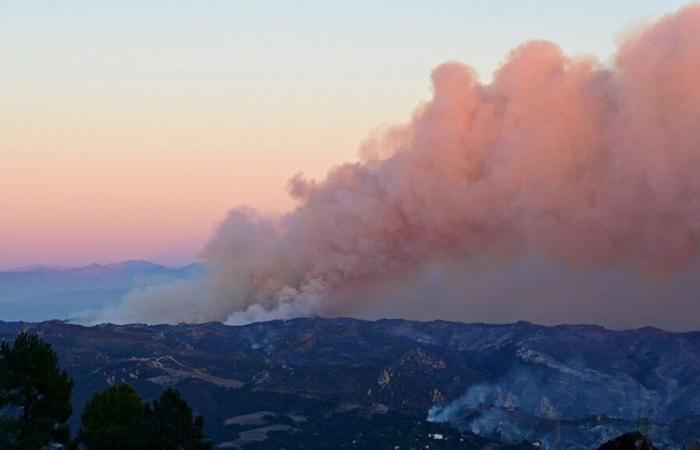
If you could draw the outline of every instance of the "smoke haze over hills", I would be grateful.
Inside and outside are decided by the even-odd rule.
[[[297,316],[351,314],[432,318],[444,314],[477,320],[510,321],[516,316],[544,322],[596,320],[615,327],[651,323],[673,328],[700,326],[696,305],[700,289],[697,285],[700,222],[700,6],[694,4],[626,36],[612,63],[606,66],[592,57],[568,57],[554,42],[532,41],[515,48],[508,56],[490,84],[480,83],[471,67],[453,61],[432,70],[433,98],[418,107],[410,121],[366,139],[360,161],[337,166],[322,180],[308,180],[301,174],[289,181],[289,193],[298,201],[295,210],[272,218],[247,208],[236,208],[228,215],[201,254],[211,274],[203,281],[182,281],[131,291],[120,304],[89,320],[97,322],[181,322],[226,321],[232,324]]]

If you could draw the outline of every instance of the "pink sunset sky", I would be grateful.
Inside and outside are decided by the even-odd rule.
[[[336,163],[353,160],[362,141],[379,127],[407,120],[416,106],[429,97],[429,71],[439,63],[454,59],[469,63],[486,80],[511,48],[528,39],[543,38],[558,42],[570,54],[594,54],[604,60],[611,53],[621,30],[680,6],[683,2],[650,0],[611,6],[604,2],[559,2],[544,15],[537,2],[445,2],[439,9],[422,2],[401,2],[401,7],[360,2],[351,6],[277,2],[262,6],[210,2],[206,6],[179,2],[145,7],[139,2],[125,2],[118,7],[105,2],[65,2],[48,6],[28,1],[4,6],[0,18],[0,51],[4,66],[0,74],[0,268],[39,264],[74,265],[130,259],[148,259],[172,265],[192,261],[229,208],[248,204],[264,211],[288,210],[294,205],[284,186],[297,171],[317,179]]]

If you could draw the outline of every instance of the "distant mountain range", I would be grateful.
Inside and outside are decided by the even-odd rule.
[[[440,321],[428,322],[312,318],[256,323],[238,328],[215,323],[195,325],[105,325],[85,327],[53,321],[38,324],[0,323],[0,338],[12,338],[21,328],[37,332],[54,345],[62,363],[75,379],[73,428],[85,402],[95,391],[115,383],[129,382],[150,400],[165,386],[174,385],[206,421],[206,430],[220,448],[266,449],[355,448],[369,449],[452,448],[532,449],[537,440],[549,449],[591,449],[618,435],[642,428],[659,448],[677,448],[700,439],[700,333],[673,333],[651,328],[615,332],[596,326],[567,325],[546,327],[523,322],[506,325],[466,324]]]
[[[10,320],[37,321],[53,319],[67,319],[71,314],[88,309],[99,309],[107,304],[118,301],[129,289],[177,279],[197,277],[203,272],[202,265],[195,263],[180,267],[169,267],[146,261],[126,261],[107,265],[95,264],[77,268],[63,267],[39,266],[0,271],[0,320]]]

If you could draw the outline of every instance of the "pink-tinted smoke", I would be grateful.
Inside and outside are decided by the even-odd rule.
[[[630,36],[620,47],[611,65],[603,65],[594,58],[568,58],[555,43],[531,41],[513,50],[489,84],[481,84],[470,67],[454,62],[439,65],[432,73],[433,98],[418,108],[409,123],[391,129],[363,145],[360,161],[335,167],[322,181],[312,181],[298,175],[289,182],[289,191],[299,202],[295,210],[279,217],[264,217],[249,209],[236,209],[228,216],[202,254],[213,273],[204,283],[134,293],[105,317],[118,321],[227,320],[231,323],[329,312],[334,308],[338,293],[387,277],[399,277],[431,262],[467,260],[471,258],[509,259],[532,253],[576,267],[620,266],[658,276],[675,270],[697,254],[700,241],[700,6],[690,6]]]

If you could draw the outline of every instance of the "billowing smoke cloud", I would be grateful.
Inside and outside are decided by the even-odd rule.
[[[363,144],[360,161],[337,166],[320,182],[296,176],[289,183],[289,192],[299,202],[293,212],[270,218],[243,207],[230,213],[202,253],[212,274],[203,282],[155,287],[130,293],[121,305],[104,312],[101,320],[161,322],[218,320],[236,324],[265,319],[332,313],[364,286],[408,276],[429,265],[474,260],[509,261],[527,254],[584,269],[616,266],[658,277],[672,273],[697,255],[700,238],[700,6],[690,6],[626,37],[610,64],[602,64],[592,57],[569,58],[553,42],[531,41],[513,50],[489,84],[481,84],[470,67],[452,61],[432,71],[433,98],[418,108],[409,123],[393,128]]]

